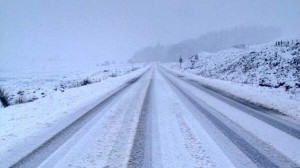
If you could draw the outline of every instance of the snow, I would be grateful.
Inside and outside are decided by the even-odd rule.
[[[295,119],[300,121],[300,97],[297,95],[292,95],[288,92],[283,89],[279,89],[263,87],[259,87],[255,85],[249,84],[244,84],[233,82],[216,79],[212,79],[203,77],[186,72],[181,72],[177,70],[169,70],[178,75],[184,76],[187,80],[188,79],[194,80],[205,86],[209,86],[221,91],[225,92],[248,101],[254,103],[258,105],[277,110]]]
[[[287,88],[291,92],[300,92],[300,42],[296,43],[296,40],[284,41],[282,45],[275,45],[275,42],[252,46],[249,46],[242,49],[234,48],[215,53],[199,53],[198,58],[192,57],[183,63],[183,70],[189,72],[206,77],[247,84],[254,84],[264,86],[279,88]]]
[[[264,155],[276,163],[281,162],[285,158],[274,158],[277,153],[299,164],[300,152],[296,147],[300,145],[299,139],[229,104],[218,99],[206,92],[181,80],[176,76],[165,73],[169,78],[188,95],[192,97],[198,103],[194,103],[181,94],[174,86],[169,83],[156,66],[150,65],[127,74],[114,78],[109,78],[100,82],[79,87],[69,88],[62,92],[52,92],[47,96],[33,102],[1,108],[0,117],[0,167],[7,167],[27,154],[71,123],[126,83],[149,70],[141,79],[131,85],[104,106],[104,108],[71,136],[67,139],[63,139],[63,144],[45,159],[40,166],[45,167],[127,167],[133,154],[138,156],[132,158],[143,160],[142,166],[163,167],[255,167],[255,163],[234,143],[235,139],[229,138],[194,105],[199,104],[254,147]],[[216,79],[211,79],[176,70],[168,70],[169,72],[182,76],[182,78],[194,80],[204,85],[208,85],[238,96],[248,98],[251,94],[253,99],[261,103],[266,96],[287,95],[292,94],[281,88],[253,87],[253,84],[244,84]],[[145,146],[141,147],[141,152],[132,152],[135,147],[140,147],[134,143],[139,131],[146,133],[137,139],[145,142]],[[152,81],[150,97],[145,99],[151,78]],[[138,131],[138,125],[143,121],[145,127]],[[286,106],[289,110],[293,107],[300,108],[295,104],[288,104],[292,107]],[[147,107],[143,108],[144,100],[147,100]],[[146,114],[145,120],[141,120],[142,114]],[[282,105],[283,100],[279,99],[281,103],[275,102]],[[294,102],[289,99],[287,103]],[[271,150],[265,150],[268,146]],[[290,110],[289,115],[293,116]]]
[[[133,70],[130,64],[124,64],[122,65],[117,65],[103,66],[87,68],[80,67],[76,68],[71,68],[67,67],[60,69],[55,69],[51,70],[48,68],[43,70],[41,69],[34,70],[32,69],[24,69],[4,70],[0,71],[0,85],[7,93],[11,104],[15,104],[15,102],[18,98],[22,98],[28,101],[43,98],[55,92],[63,92],[68,89],[80,86],[80,81],[81,82],[85,79],[87,79],[94,83],[96,82],[100,82],[109,78],[121,76],[129,73]],[[134,70],[135,70],[144,66],[141,64],[134,64]]]
[[[33,102],[11,106],[5,108],[1,108],[0,117],[0,156],[4,156],[0,160],[1,163],[9,163],[24,155],[29,151],[30,151],[46,140],[67,125],[80,116],[108,95],[113,91],[132,79],[137,77],[147,70],[149,66],[146,67],[116,78],[110,78],[98,83],[96,83],[80,87],[72,88],[68,89],[63,92],[52,92],[47,96],[41,99],[39,99]],[[5,166],[6,165],[1,165],[0,167]]]
[[[195,80],[204,85],[209,86],[256,104],[272,109],[277,110],[294,118],[295,119],[300,120],[300,89],[298,84],[300,84],[300,62],[296,62],[300,57],[300,44],[295,44],[295,40],[293,40],[293,44],[289,40],[289,45],[285,44],[281,46],[274,46],[275,42],[247,47],[243,49],[238,49],[234,48],[215,53],[198,53],[199,58],[197,61],[194,57],[184,63],[181,70],[178,63],[171,63],[165,64],[165,67],[170,68],[172,72],[183,76],[189,79]],[[282,86],[278,85],[282,82]],[[286,87],[290,87],[288,91]],[[294,55],[291,53],[297,53]]]
[[[131,150],[135,133],[135,129],[137,124],[147,89],[145,86],[149,85],[149,75],[151,78],[151,73],[148,73],[148,78],[143,78],[143,82],[136,83],[128,90],[121,95],[118,99],[112,102],[82,128],[60,148],[42,163],[42,167],[102,167],[108,166],[117,167],[123,167],[127,164],[129,153]],[[134,98],[138,98],[137,101],[127,102]]]
[[[177,94],[172,89],[160,73],[156,73],[155,80],[153,84],[153,96],[150,100],[152,105],[150,113],[153,119],[152,130],[152,140],[153,145],[152,154],[152,166],[155,167],[225,167],[234,167],[223,151],[218,146],[215,142],[192,114],[190,110],[183,103]]]
[[[300,140],[268,124],[263,121],[256,118],[237,109],[226,103],[221,101],[201,90],[193,86],[187,84],[177,79],[177,81],[184,89],[188,93],[190,93],[196,96],[208,105],[219,112],[251,133],[263,141],[272,146],[286,156],[290,158],[299,165],[300,155],[300,151],[295,148],[296,146],[300,146]]]

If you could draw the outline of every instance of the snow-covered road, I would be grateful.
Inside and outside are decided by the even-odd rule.
[[[251,107],[233,100],[221,94],[215,92],[198,84],[193,81],[188,81],[180,76],[168,73],[166,70],[161,70],[174,91],[189,110],[189,111],[202,127],[219,149],[221,149],[235,167],[299,167],[300,157],[300,153],[297,149],[300,145],[299,134],[300,136],[300,126],[292,121],[288,121],[277,114],[271,114],[268,110],[257,107]],[[220,164],[214,164],[218,167],[230,167]],[[200,128],[194,129],[199,133]],[[189,124],[193,120],[188,120]],[[212,159],[215,155],[210,156]],[[222,157],[216,157],[219,159]],[[209,147],[212,148],[211,144]],[[210,151],[211,149],[205,150]]]
[[[265,109],[240,102],[223,94],[201,85],[195,81],[188,80],[158,65],[152,65],[150,69],[141,76],[131,81],[102,101],[91,110],[65,128],[26,156],[20,159],[11,167],[125,167],[165,167],[169,168],[184,167],[300,167],[300,123],[273,113]],[[1,160],[6,156],[0,156]]]

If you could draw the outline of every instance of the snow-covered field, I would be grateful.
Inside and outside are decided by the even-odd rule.
[[[234,48],[216,53],[198,53],[198,59],[194,56],[184,62],[181,70],[178,63],[168,63],[165,66],[188,78],[196,80],[205,85],[210,86],[246,100],[269,108],[279,110],[279,111],[295,118],[300,119],[300,43],[295,40],[291,41],[284,41],[282,45],[275,46],[276,42],[253,46],[248,46],[241,48]]]
[[[25,102],[29,101],[33,101],[37,99],[46,97],[56,92],[63,92],[71,88],[78,87],[86,84],[100,82],[110,78],[121,76],[143,67],[143,64],[135,64],[132,69],[132,64],[124,64],[122,65],[116,65],[93,67],[88,69],[82,68],[71,68],[48,70],[41,70],[41,69],[33,71],[32,69],[12,70],[4,70],[0,71],[0,86],[4,89],[8,96],[10,104],[19,104],[21,100]]]
[[[150,67],[144,67],[125,75],[114,78],[109,78],[101,82],[91,84],[79,87],[67,89],[63,92],[57,91],[50,92],[48,96],[29,103],[20,104],[1,109],[0,118],[0,156],[6,156],[1,158],[0,162],[9,165],[17,159],[24,155],[55,134],[64,127],[68,125],[77,118],[100,102],[103,98],[129,81],[139,76],[146,71]],[[7,167],[4,165],[0,166],[1,167]],[[107,77],[104,74],[103,77]]]

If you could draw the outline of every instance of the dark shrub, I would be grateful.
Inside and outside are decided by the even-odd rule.
[[[91,81],[87,78],[85,79],[81,82],[81,86],[87,85],[92,83],[92,81]]]
[[[112,77],[116,77],[118,76],[114,73],[113,72],[112,74],[108,76]]]
[[[38,98],[34,96],[34,97],[31,98],[26,101],[28,102],[32,102],[38,99]]]
[[[290,85],[285,85],[285,90],[287,91],[292,88]]]
[[[8,100],[8,96],[6,92],[5,92],[3,88],[0,87],[0,100],[3,106],[6,107],[10,105]]]
[[[15,101],[14,104],[21,104],[25,103],[32,102],[38,99],[38,98],[34,96],[35,97],[29,98],[27,98],[23,96],[19,96]]]
[[[14,104],[22,104],[27,102],[25,98],[26,97],[20,96],[15,100]]]

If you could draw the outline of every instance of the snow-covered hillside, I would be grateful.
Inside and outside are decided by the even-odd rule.
[[[196,56],[191,57],[183,63],[183,70],[195,74],[210,78],[219,79],[247,84],[254,84],[259,86],[277,88],[283,88],[292,93],[299,92],[300,84],[300,40],[292,40],[288,41],[282,41],[282,45],[275,42],[259,45],[234,48],[215,53],[200,53]],[[178,67],[178,63],[174,65]]]
[[[172,63],[166,64],[166,67],[174,70],[184,76],[200,82],[200,83],[224,92],[236,97],[241,98],[249,102],[272,109],[274,109],[294,118],[300,119],[300,115],[299,113],[300,107],[299,103],[300,99],[300,47],[299,40],[291,40],[289,41],[276,42],[252,46],[237,46],[230,49],[215,53],[207,53],[203,52],[193,56],[183,62],[182,68],[179,67],[179,63]]]
[[[75,69],[63,69],[48,71],[50,70],[33,72],[29,70],[11,71],[4,71],[0,72],[0,86],[7,94],[9,101],[11,105],[16,104],[33,101],[40,98],[43,98],[55,92],[63,92],[68,89],[85,85],[92,83],[100,82],[107,79],[124,75],[129,73],[143,66],[142,64],[135,64],[133,68],[131,64],[124,64],[122,65],[115,65],[107,66],[95,67],[88,69],[83,69],[79,68],[74,70]],[[1,102],[0,105],[1,108]]]

